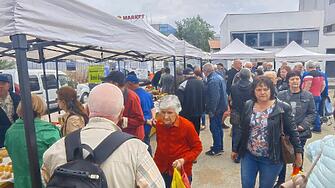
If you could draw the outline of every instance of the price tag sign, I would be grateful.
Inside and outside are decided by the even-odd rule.
[[[93,83],[98,84],[96,83],[101,83],[102,80],[101,80],[104,76],[104,71],[105,73],[104,66],[105,65],[90,65],[88,70],[89,72],[89,83]]]

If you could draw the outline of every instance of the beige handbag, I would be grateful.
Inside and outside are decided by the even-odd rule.
[[[293,177],[291,180],[287,181],[280,186],[280,188],[305,188],[307,184],[308,180],[308,179],[310,175],[320,158],[322,153],[322,151],[321,151],[314,162],[309,170],[306,174],[306,175],[299,174]]]

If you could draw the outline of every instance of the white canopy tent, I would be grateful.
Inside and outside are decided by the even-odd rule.
[[[258,50],[247,46],[239,40],[237,39],[236,39],[228,45],[223,49],[222,48],[219,52],[213,53],[211,54],[211,58],[214,59],[247,59],[266,58],[274,58],[274,54],[273,52],[265,51]]]
[[[37,38],[50,41],[64,42],[79,45],[87,45],[100,47],[120,53],[132,51],[147,55],[151,54],[170,55],[175,55],[174,47],[169,40],[159,37],[151,32],[121,20],[105,12],[98,10],[83,3],[79,0],[59,0],[55,1],[51,0],[2,0],[0,3],[0,37],[4,36],[8,36],[16,34],[25,34]],[[1,42],[9,39],[1,38]],[[96,54],[100,57],[100,52]],[[46,57],[49,54],[45,53]]]
[[[176,51],[177,56],[186,56],[199,58],[203,58],[204,59],[209,57],[207,56],[206,56],[205,52],[204,52],[200,49],[190,44],[186,41],[182,40],[180,40],[172,34],[171,33],[168,37],[169,39],[175,43]]]
[[[335,55],[333,54],[323,54],[310,51],[302,47],[294,41],[293,40],[290,44],[280,51],[281,52],[276,53],[275,57],[276,61],[303,61],[301,62],[312,60],[316,61],[320,61],[335,60]]]
[[[45,66],[45,62],[59,59],[71,56],[79,56],[87,58],[102,58],[102,53],[106,53],[112,56],[123,56],[127,55],[137,56],[141,58],[148,57],[153,57],[157,55],[175,55],[174,47],[167,41],[162,39],[148,31],[118,19],[105,12],[98,10],[83,3],[79,0],[0,0],[0,57],[8,56],[16,59],[20,88],[21,99],[25,116],[23,117],[25,130],[25,134],[29,160],[32,187],[41,188],[41,177],[38,161],[35,128],[33,116],[30,89],[27,60],[36,60]],[[49,53],[50,51],[56,54]]]
[[[169,43],[169,46],[173,46],[174,47],[175,55],[177,55],[176,49],[175,42],[170,40],[168,37],[158,31],[154,28],[148,23],[143,19],[137,19],[135,20],[131,20],[127,21],[134,25],[141,28],[146,30],[160,38],[162,40],[167,42],[165,43]],[[163,43],[162,45],[164,45]]]

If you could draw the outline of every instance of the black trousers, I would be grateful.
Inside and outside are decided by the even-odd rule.
[[[200,122],[201,116],[184,116],[185,118],[192,122],[198,135],[200,134]]]

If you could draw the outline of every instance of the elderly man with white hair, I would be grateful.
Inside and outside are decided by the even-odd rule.
[[[101,163],[100,167],[105,175],[108,187],[152,187],[159,188],[166,187],[157,167],[147,150],[148,146],[144,143],[136,138],[127,140],[117,147],[115,151],[105,160]],[[113,138],[116,132],[121,130],[116,124],[122,119],[124,107],[124,100],[121,90],[113,84],[105,83],[95,87],[90,94],[88,102],[88,106],[90,113],[89,123],[85,127],[80,130],[79,138],[78,142],[84,144],[88,147],[95,149],[104,141],[109,137]],[[58,167],[68,162],[68,156],[72,155],[68,153],[68,146],[64,143],[73,144],[66,141],[67,137],[77,133],[75,132],[53,144],[44,154],[42,170],[45,181],[48,182]],[[114,142],[113,142],[104,150],[112,150]],[[102,152],[98,152],[93,155],[101,157]],[[82,155],[85,159],[88,154],[83,152]],[[67,186],[72,182],[65,182]],[[119,133],[123,134],[127,133]]]
[[[194,161],[195,161],[202,150],[202,145],[199,137],[195,129],[193,124],[188,120],[178,115],[181,110],[181,105],[179,100],[177,96],[173,95],[167,95],[161,99],[161,101],[159,104],[159,114],[157,118],[156,127],[157,148],[154,156],[154,160],[156,163],[164,179],[167,188],[171,187],[172,180],[174,168],[182,170],[183,168],[191,183],[192,177],[192,166]]]

